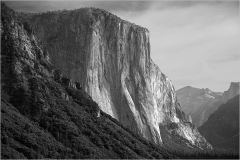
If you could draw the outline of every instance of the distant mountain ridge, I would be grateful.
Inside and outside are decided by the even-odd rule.
[[[229,89],[223,93],[219,92],[214,92],[207,88],[206,89],[202,88],[203,89],[196,88],[189,86],[184,87],[176,91],[177,97],[183,111],[188,115],[192,117],[192,121],[195,126],[197,127],[201,126],[204,122],[206,122],[209,116],[216,111],[221,104],[225,103],[230,99],[234,97],[239,94],[239,82],[231,82]]]
[[[217,92],[214,92],[207,88],[205,89],[200,89],[187,86],[176,91],[177,97],[181,106],[183,111],[188,115],[191,116],[193,124],[197,127],[198,127],[204,123],[207,119],[211,112],[212,114],[215,107],[213,106],[217,106],[221,97],[221,93]]]

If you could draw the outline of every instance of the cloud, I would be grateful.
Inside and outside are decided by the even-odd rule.
[[[216,65],[224,63],[230,63],[234,61],[237,61],[238,63],[239,59],[239,52],[238,54],[235,50],[235,54],[234,52],[229,54],[225,54],[225,55],[221,57],[215,56],[210,57],[208,61],[210,63]]]
[[[123,11],[130,12],[128,11],[134,12],[138,12],[146,10],[154,2],[150,1],[139,1],[141,2],[133,1],[123,1],[125,2],[117,1],[55,1],[51,0],[53,1],[8,1],[5,3],[14,9],[14,10],[24,12],[24,11],[29,12],[42,12],[58,10],[66,9],[68,10],[80,8],[85,7],[94,7],[103,9],[107,10],[111,12]]]

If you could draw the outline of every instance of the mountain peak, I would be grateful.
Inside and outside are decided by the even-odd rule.
[[[207,88],[204,90],[210,91],[212,91],[208,88]]]
[[[181,106],[183,110],[186,114],[190,114],[192,117],[193,124],[197,126],[197,127],[201,125],[202,123],[206,121],[210,113],[212,113],[213,108],[211,111],[206,111],[209,110],[205,108],[212,108],[213,105],[217,100],[218,102],[221,96],[221,93],[211,91],[209,88],[203,88],[199,89],[199,88],[188,87],[184,87],[184,88],[177,90],[177,97]]]
[[[239,87],[239,84],[240,82],[231,82],[230,84],[230,88],[235,88]]]
[[[223,92],[221,100],[224,104],[225,103],[230,99],[231,99],[239,94],[239,82],[231,82],[230,85],[229,89],[226,91],[224,91],[224,94]]]

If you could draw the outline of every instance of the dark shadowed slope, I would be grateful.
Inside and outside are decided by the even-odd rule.
[[[33,33],[34,32],[28,24],[18,21],[14,12],[2,3],[1,22],[1,118],[1,158],[93,158],[158,158],[174,158],[167,151],[148,142],[125,128],[119,123],[106,114],[102,113],[100,118],[96,118],[97,103],[93,101],[91,97],[86,94],[76,82],[76,84],[66,77],[62,76],[61,72],[48,62],[44,53],[40,48]]]
[[[212,144],[212,146],[216,148],[233,149],[239,150],[239,95],[229,100],[224,104],[220,106],[218,110],[213,113],[208,119],[208,121],[203,124],[199,129],[200,133]]]

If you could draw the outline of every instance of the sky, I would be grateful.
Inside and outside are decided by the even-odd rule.
[[[214,1],[216,0],[200,1],[195,0],[189,1],[113,1],[78,1],[7,1],[6,4],[16,11],[39,12],[63,9],[72,9],[84,7],[95,7],[104,9],[111,12],[121,18],[146,28],[150,31],[151,57],[155,64],[157,64],[161,70],[172,82],[176,90],[186,86],[190,86],[198,88],[208,88],[213,91],[218,92],[226,91],[229,87],[231,82],[240,82],[240,76],[239,72],[240,64],[239,58],[240,48],[239,41],[240,34],[239,1]]]

